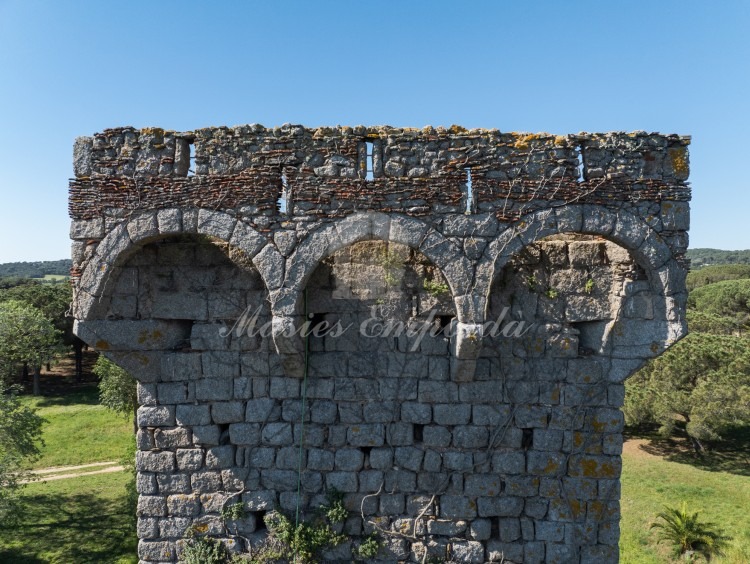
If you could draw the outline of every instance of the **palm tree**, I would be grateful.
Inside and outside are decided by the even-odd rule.
[[[650,529],[658,528],[659,542],[663,540],[673,543],[676,555],[685,555],[685,558],[691,560],[693,555],[697,553],[703,555],[708,562],[713,555],[721,555],[731,537],[723,535],[721,530],[714,523],[698,521],[698,511],[692,513],[688,511],[686,503],[682,502],[680,509],[665,507],[665,511],[659,513],[656,518],[663,521],[652,523]]]

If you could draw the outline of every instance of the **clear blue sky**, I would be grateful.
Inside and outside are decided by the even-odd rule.
[[[697,2],[684,0],[611,2],[595,1],[325,1],[191,2],[130,0],[126,2],[0,0],[0,261],[60,259],[68,256],[67,180],[72,174],[71,155],[74,138],[119,125],[156,126],[179,130],[257,122],[269,126],[290,122],[311,126],[343,124],[450,125],[552,133],[641,129],[692,135],[691,160],[693,190],[691,247],[750,248],[750,142],[750,1]]]

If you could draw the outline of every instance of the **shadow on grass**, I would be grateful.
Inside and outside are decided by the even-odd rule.
[[[741,427],[732,429],[723,434],[723,441],[704,444],[708,451],[700,455],[695,452],[687,438],[679,437],[664,438],[656,434],[639,432],[628,433],[628,437],[647,439],[647,443],[642,444],[639,448],[650,454],[671,462],[686,464],[707,471],[723,472],[750,477],[750,427]]]
[[[19,523],[4,528],[0,534],[0,562],[26,564],[45,562],[100,563],[114,562],[123,557],[133,557],[137,549],[137,541],[133,524],[124,503],[90,494],[78,494],[58,495],[39,494],[26,497],[26,509]]]
[[[67,389],[56,392],[45,393],[38,401],[38,407],[66,406],[71,405],[99,405],[99,392],[96,384],[86,384],[85,386],[75,387],[71,385]]]

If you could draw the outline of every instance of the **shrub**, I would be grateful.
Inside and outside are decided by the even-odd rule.
[[[712,556],[721,555],[731,537],[726,536],[712,523],[699,521],[698,516],[699,511],[689,512],[684,502],[679,509],[666,507],[664,511],[659,513],[656,518],[662,520],[651,524],[651,529],[658,529],[659,542],[663,541],[672,542],[676,556],[686,556],[691,557],[695,553],[702,554],[709,562]]]

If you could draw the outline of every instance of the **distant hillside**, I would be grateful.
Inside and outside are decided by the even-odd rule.
[[[692,269],[697,269],[711,265],[736,264],[750,264],[750,250],[743,250],[733,251],[705,248],[699,248],[695,249],[688,249],[687,256],[691,261],[691,265]]]
[[[45,275],[57,275],[68,276],[73,262],[69,259],[62,259],[55,261],[14,262],[0,264],[0,278],[5,277],[30,278],[44,278]]]

